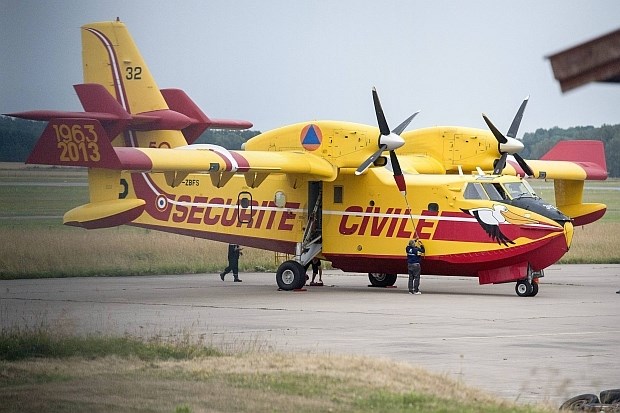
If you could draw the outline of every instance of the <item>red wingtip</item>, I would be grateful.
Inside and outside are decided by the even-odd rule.
[[[559,142],[544,155],[541,158],[541,160],[556,160],[573,162],[581,166],[587,173],[587,179],[592,180],[605,180],[607,177],[607,172],[604,145],[602,141],[590,140],[568,140]]]

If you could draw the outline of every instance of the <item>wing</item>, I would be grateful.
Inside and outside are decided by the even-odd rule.
[[[536,178],[547,179],[588,180],[606,180],[607,174],[604,145],[602,141],[584,140],[575,140],[573,141],[560,141],[539,160],[527,160],[527,163],[534,172]],[[524,172],[516,162],[510,160],[504,173],[514,175],[518,174],[523,176]]]
[[[271,173],[281,173],[303,175],[309,179],[333,181],[337,175],[337,168],[326,160],[311,154],[299,151],[276,152],[266,151],[231,151],[216,145],[191,145],[172,149],[160,148],[113,147],[100,123],[94,119],[67,119],[57,118],[50,121],[26,163],[72,166],[82,166],[93,168],[148,172],[163,172],[171,186],[177,186],[189,173],[196,172],[209,173],[217,186],[222,186],[236,173],[245,174],[249,186],[256,187]],[[58,130],[72,131],[64,136],[58,136]]]
[[[408,174],[445,174],[445,168],[438,160],[431,156],[422,154],[397,154],[402,171]]]

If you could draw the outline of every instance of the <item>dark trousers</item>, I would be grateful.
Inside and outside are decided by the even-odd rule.
[[[235,279],[238,277],[238,258],[236,259],[229,259],[229,263],[227,267],[224,269],[223,273],[224,275],[232,271],[233,275]]]
[[[412,264],[408,264],[408,272],[409,276],[408,285],[408,290],[410,291],[417,292],[419,289],[420,280],[421,268],[419,263]]]

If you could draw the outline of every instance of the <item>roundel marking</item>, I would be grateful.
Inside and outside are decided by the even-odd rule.
[[[168,203],[168,202],[167,198],[163,195],[159,195],[156,199],[156,206],[159,211],[163,211],[166,210]]]
[[[322,133],[319,127],[313,124],[309,124],[303,128],[301,132],[300,139],[302,145],[305,150],[312,151],[316,150],[320,147],[322,140]]]

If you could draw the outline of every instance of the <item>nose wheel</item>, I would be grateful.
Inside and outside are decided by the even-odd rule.
[[[521,297],[532,297],[537,295],[539,288],[538,284],[535,280],[531,281],[527,280],[521,280],[517,281],[515,288],[516,294]]]

